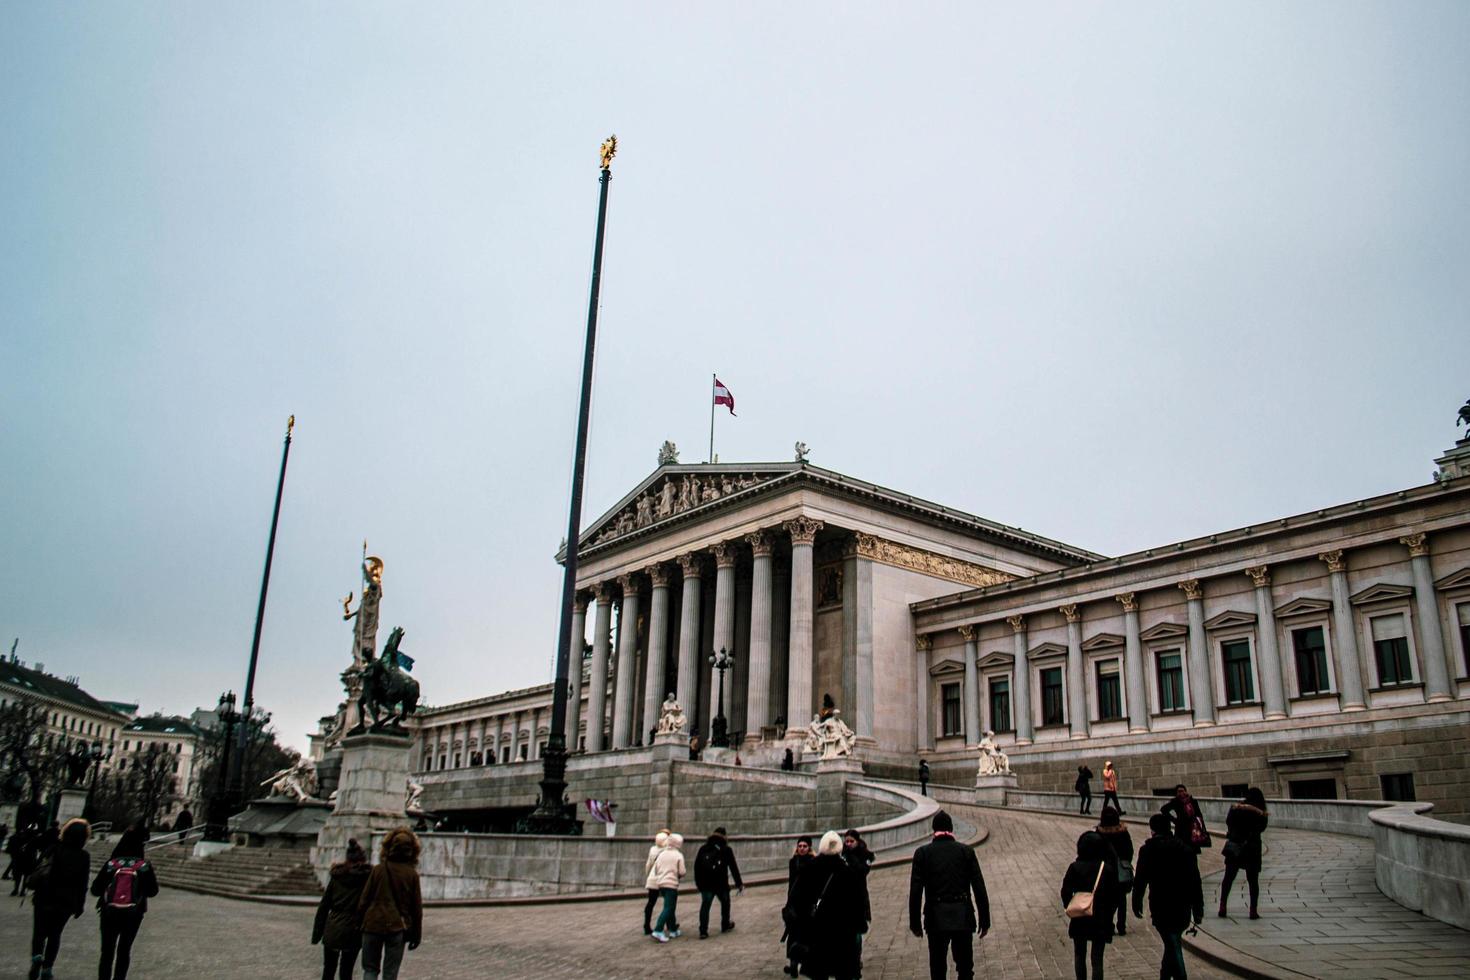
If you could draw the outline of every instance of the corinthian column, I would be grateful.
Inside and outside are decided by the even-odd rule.
[[[604,727],[606,719],[606,693],[609,663],[612,592],[612,583],[604,582],[598,586],[594,619],[593,654],[589,682],[586,746],[587,752],[595,752],[604,750]]]
[[[1278,644],[1269,569],[1266,565],[1248,567],[1245,572],[1252,580],[1255,590],[1258,626],[1259,664],[1265,720],[1286,718],[1286,708],[1282,667]]]
[[[1067,691],[1069,708],[1070,734],[1071,739],[1086,739],[1090,733],[1090,723],[1086,690],[1085,666],[1081,646],[1081,617],[1076,604],[1069,604],[1058,608],[1067,621],[1068,673]]]
[[[1426,533],[1417,533],[1398,539],[1409,549],[1422,646],[1421,659],[1427,702],[1450,701],[1454,696],[1449,677],[1437,597],[1433,581]]]
[[[628,574],[619,579],[623,592],[619,623],[619,648],[616,667],[613,724],[613,749],[629,748],[633,740],[633,711],[637,673],[638,623],[640,600],[636,575]]]
[[[698,553],[692,552],[679,556],[677,560],[683,574],[683,585],[676,698],[685,710],[693,730],[695,719],[698,715],[695,702],[698,694],[698,679],[700,652],[701,560]]]
[[[770,724],[770,700],[772,620],[772,558],[774,543],[770,532],[761,531],[747,536],[746,541],[752,546],[753,560],[749,648],[749,661],[747,669],[746,725],[747,741],[760,741],[762,727]]]
[[[1333,599],[1333,647],[1341,711],[1363,710],[1366,706],[1356,632],[1350,599],[1350,594],[1343,549],[1337,549],[1318,554],[1318,559],[1327,565]]]
[[[1127,696],[1130,733],[1147,732],[1149,719],[1137,603],[1135,593],[1129,592],[1114,597],[1124,609],[1125,629],[1125,680]]]
[[[974,625],[959,626],[959,632],[965,641],[964,652],[964,700],[965,742],[967,747],[977,745],[981,737],[980,704],[980,694],[979,690],[977,638],[978,627]]]
[[[803,737],[812,712],[813,655],[813,546],[816,534],[823,526],[822,522],[804,517],[799,517],[781,525],[791,536],[792,554],[787,709],[788,737]]]
[[[1200,582],[1194,578],[1177,584],[1185,593],[1187,602],[1190,691],[1189,695],[1195,727],[1208,727],[1215,724],[1215,701],[1210,664],[1208,643],[1204,626],[1203,596]]]
[[[571,628],[571,640],[568,669],[569,686],[565,733],[567,752],[578,751],[578,739],[581,714],[581,691],[582,669],[586,638],[585,619],[588,599],[586,593],[577,592],[574,597],[574,604]],[[497,732],[496,761],[499,762],[499,733]]]
[[[1006,620],[1013,629],[1014,657],[1014,668],[1013,681],[1014,693],[1012,709],[1015,727],[1017,745],[1030,744],[1034,738],[1034,727],[1031,708],[1029,660],[1027,651],[1028,635],[1024,616],[1011,616]]]
[[[721,542],[712,548],[716,561],[716,572],[713,653],[725,648],[731,656],[735,654],[734,629],[734,610],[736,594],[735,569],[737,558],[737,546],[732,542]],[[713,720],[720,712],[720,682],[712,665],[710,671],[710,711],[709,715],[710,737],[713,738]],[[728,699],[733,703],[731,681],[727,676],[725,686]],[[730,712],[726,711],[727,720]]]
[[[649,569],[652,591],[647,649],[647,668],[645,678],[643,729],[655,728],[660,715],[660,705],[666,692],[664,688],[666,671],[670,573],[667,566],[659,564]],[[646,732],[640,732],[636,734],[641,738]]]
[[[915,655],[916,737],[916,749],[921,750],[932,749],[934,744],[932,719],[933,715],[928,701],[929,687],[930,652],[932,644],[932,638],[924,633],[916,637]]]

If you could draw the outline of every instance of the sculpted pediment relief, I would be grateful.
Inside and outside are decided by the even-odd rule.
[[[1166,622],[1157,624],[1141,632],[1140,639],[1145,642],[1178,639],[1187,636],[1188,629],[1184,625]]]
[[[1328,613],[1332,608],[1332,603],[1328,600],[1309,598],[1299,598],[1282,605],[1274,610],[1276,616],[1280,618]]]
[[[1227,611],[1205,621],[1203,625],[1208,630],[1216,630],[1254,626],[1257,620],[1257,614],[1237,611]]]
[[[584,540],[589,545],[599,545],[749,489],[781,474],[752,472],[688,473],[671,472],[652,480],[618,511],[608,515],[593,528]]]
[[[1411,597],[1414,593],[1413,587],[1383,583],[1379,583],[1362,590],[1351,596],[1350,601],[1351,605],[1359,605],[1405,599]]]
[[[1100,633],[1082,642],[1082,650],[1089,652],[1095,650],[1122,646],[1126,643],[1124,637],[1110,633]]]

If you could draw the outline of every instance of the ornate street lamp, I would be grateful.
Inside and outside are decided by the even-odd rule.
[[[211,841],[222,841],[228,838],[227,822],[231,812],[230,770],[231,752],[233,743],[232,732],[242,716],[235,710],[236,696],[232,690],[220,695],[217,707],[217,716],[220,724],[223,728],[222,755],[217,786],[210,802],[205,837]]]
[[[724,682],[724,674],[727,669],[733,669],[736,661],[735,656],[722,647],[717,653],[712,653],[708,659],[709,664],[719,673],[717,713],[712,723],[712,735],[710,745],[716,748],[728,748],[730,743],[727,731],[728,723],[725,715]]]

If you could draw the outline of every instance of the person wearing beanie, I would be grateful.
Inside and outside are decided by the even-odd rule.
[[[737,891],[743,894],[743,883],[733,849],[728,845],[725,827],[717,827],[697,853],[694,864],[695,883],[701,894],[701,903],[699,917],[699,935],[702,940],[708,938],[709,915],[713,900],[719,898],[722,932],[728,932],[736,927],[730,915],[730,885],[732,877]]]
[[[843,855],[843,838],[837,831],[828,831],[819,840],[816,857],[801,871],[791,898],[794,914],[791,929],[798,941],[801,972],[807,977],[851,980],[857,973],[857,941],[863,923],[859,880]]]
[[[1101,820],[1095,831],[1108,843],[1116,860],[1116,869],[1120,895],[1117,905],[1117,935],[1126,935],[1128,901],[1127,894],[1132,890],[1134,846],[1128,828],[1121,823],[1119,812],[1111,806],[1104,806],[1101,813]]]
[[[90,826],[84,819],[73,819],[60,829],[58,844],[34,871],[31,883],[33,890],[33,926],[31,948],[30,980],[40,977],[50,978],[59,949],[60,939],[68,919],[79,917],[85,908],[88,880],[90,876],[90,858],[85,848],[90,832]]]
[[[363,979],[380,980],[396,980],[405,949],[412,950],[419,946],[422,938],[422,899],[420,881],[416,866],[420,852],[420,841],[408,827],[399,827],[388,832],[381,845],[379,863],[372,868],[358,902],[358,910],[361,916]]]
[[[1143,917],[1143,896],[1148,895],[1151,921],[1163,941],[1160,980],[1187,980],[1181,937],[1192,919],[1196,926],[1203,920],[1203,895],[1196,855],[1190,845],[1176,836],[1169,815],[1157,812],[1150,819],[1151,837],[1139,848],[1133,882],[1132,905],[1134,917]]]
[[[946,955],[952,955],[959,980],[973,980],[973,936],[977,931],[982,939],[991,927],[990,907],[984,879],[974,850],[955,839],[952,817],[945,811],[939,809],[932,821],[933,839],[916,850],[911,867],[909,905],[910,931],[916,936],[928,935],[930,980],[945,980],[947,974]]]
[[[331,866],[327,888],[317,909],[311,943],[323,945],[323,963],[322,980],[350,980],[362,945],[361,921],[358,912],[360,898],[371,872],[366,852],[355,839],[349,839],[345,859]]]
[[[98,897],[97,907],[100,915],[101,947],[98,975],[101,980],[125,980],[131,963],[131,949],[147,909],[148,898],[158,895],[159,888],[154,867],[144,858],[149,831],[141,824],[133,824],[122,834],[111,855],[92,883],[91,894]]]
[[[652,912],[659,898],[659,890],[653,879],[653,865],[658,855],[667,845],[670,832],[666,828],[660,830],[655,836],[653,845],[650,849],[645,862],[645,886],[647,893],[643,917],[643,929],[644,935],[652,935]]]
[[[686,873],[686,865],[682,854],[683,838],[680,834],[670,833],[666,840],[667,846],[655,857],[649,880],[658,890],[663,902],[659,917],[650,936],[656,941],[665,943],[681,935],[676,923],[677,892],[679,881]]]

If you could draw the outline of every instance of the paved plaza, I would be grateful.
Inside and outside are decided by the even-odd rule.
[[[735,902],[736,931],[704,941],[696,939],[697,898],[680,897],[684,937],[663,947],[641,936],[639,900],[477,908],[432,908],[427,911],[424,946],[407,956],[404,979],[597,977],[601,978],[781,977],[780,915],[783,887],[753,888]],[[1404,911],[1372,888],[1371,848],[1366,841],[1292,831],[1272,831],[1262,921],[1217,920],[1213,913],[1218,881],[1206,881],[1207,928],[1213,940],[1250,951],[1265,975],[1350,977],[1465,976],[1470,935]],[[979,852],[991,895],[994,923],[991,935],[976,944],[978,976],[990,978],[1071,978],[1073,966],[1057,889],[1084,821],[1064,816],[959,807],[956,812],[989,828],[991,836]],[[154,902],[134,950],[137,980],[191,980],[216,976],[305,977],[320,975],[320,949],[308,946],[312,909],[237,901],[166,890]],[[875,870],[870,879],[875,919],[866,945],[865,978],[925,977],[926,945],[906,931],[907,866]],[[1135,922],[1107,953],[1109,978],[1157,977],[1158,940],[1145,923]],[[1,978],[24,976],[31,910],[10,899],[0,914]],[[95,918],[90,912],[68,926],[57,977],[93,976],[98,944]],[[1233,975],[1190,955],[1192,979]],[[1211,854],[1203,870],[1218,871],[1218,854]]]

